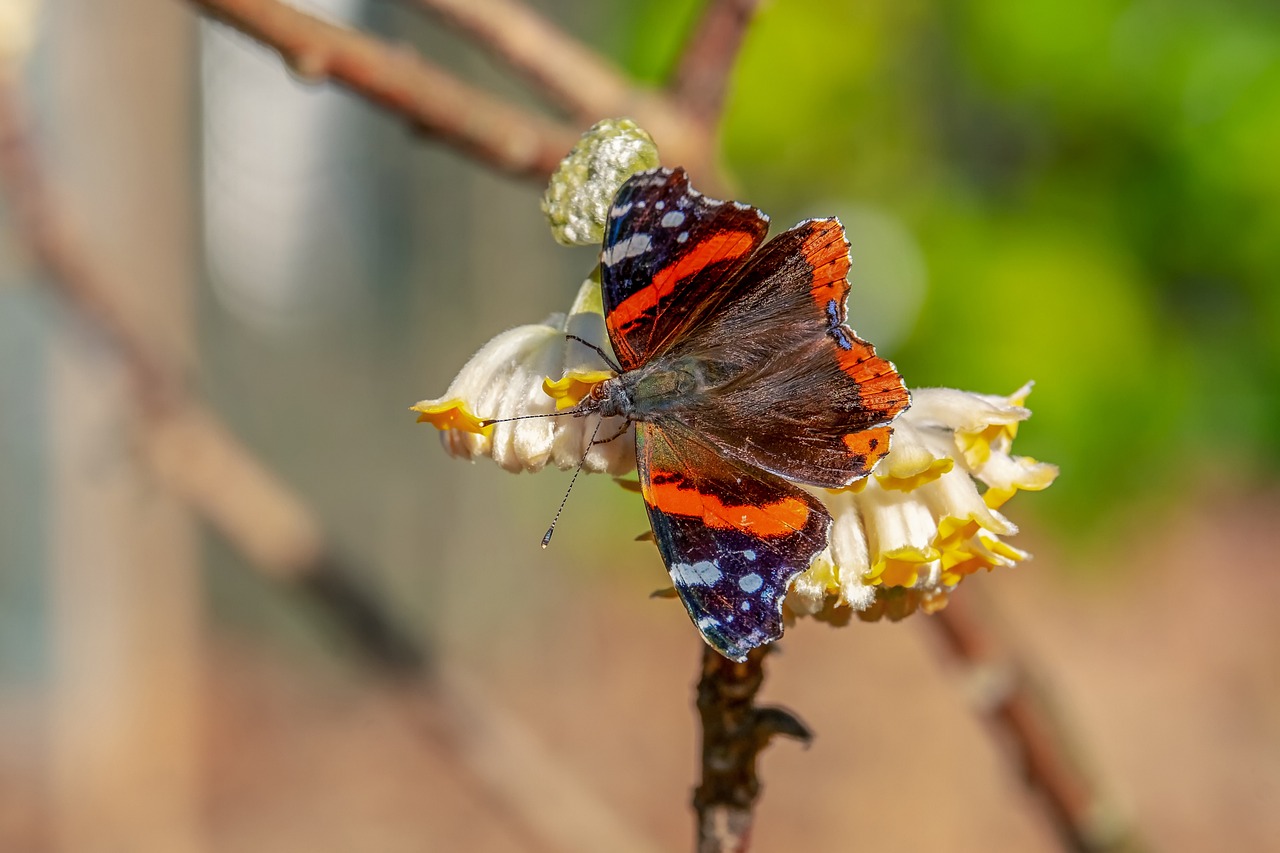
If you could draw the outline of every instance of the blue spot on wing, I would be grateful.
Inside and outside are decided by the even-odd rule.
[[[751,649],[777,639],[782,633],[781,604],[792,578],[807,566],[812,548],[802,546],[803,553],[769,547],[759,538],[738,530],[712,530],[693,518],[653,513],[651,517],[660,551],[679,555],[690,563],[671,562],[670,572],[674,586],[697,628],[712,647],[731,659],[741,661]],[[710,582],[709,572],[700,576],[697,581],[683,568],[689,564],[713,559],[721,572]]]
[[[836,300],[832,299],[827,302],[826,307],[829,324],[828,331],[841,349],[848,350],[852,349],[853,344],[841,324],[839,306]]]

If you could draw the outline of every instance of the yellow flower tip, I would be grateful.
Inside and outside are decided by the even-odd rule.
[[[954,516],[945,516],[938,523],[938,533],[935,538],[934,543],[935,547],[944,552],[958,544],[967,540],[977,533],[981,526],[980,522],[972,514],[964,518],[958,518]]]
[[[1002,506],[1016,494],[1018,490],[1017,488],[997,488],[993,487],[987,489],[982,496],[984,503],[992,510],[998,509]]]
[[[543,391],[555,400],[557,410],[563,410],[578,405],[591,391],[597,385],[613,376],[612,371],[593,371],[587,372],[571,371],[559,380],[545,378],[542,384]]]
[[[923,468],[911,473],[900,473],[891,469],[887,474],[875,476],[877,481],[884,489],[908,492],[912,491],[926,484],[934,481],[953,470],[955,461],[948,457],[931,459]]]
[[[979,534],[978,541],[995,555],[1007,561],[1006,566],[1029,559],[1030,554],[1003,541],[998,538]]]
[[[1058,467],[1050,463],[1040,462],[1030,457],[1017,457],[1005,468],[1013,468],[1014,473],[1010,476],[1001,477],[1002,484],[990,486],[982,495],[984,503],[991,509],[998,509],[1019,491],[1041,491],[1053,484],[1059,473]]]
[[[491,437],[493,424],[484,424],[483,420],[474,415],[461,400],[454,399],[445,401],[431,400],[424,400],[409,408],[419,413],[417,423],[429,423],[442,431],[452,430]]]
[[[992,450],[992,444],[1002,435],[1004,427],[1000,425],[993,425],[977,432],[962,432],[958,430],[955,434],[956,442],[966,462],[970,469],[980,469],[989,461]]]
[[[1031,491],[1039,491],[1048,488],[1056,479],[1059,473],[1059,467],[1053,464],[1040,462],[1033,457],[1020,457],[1019,463],[1026,473],[1016,484],[1020,489]]]
[[[935,548],[919,548],[912,546],[904,546],[882,553],[866,576],[867,581],[887,587],[910,587],[916,584],[920,572],[925,565],[940,559],[941,553]]]

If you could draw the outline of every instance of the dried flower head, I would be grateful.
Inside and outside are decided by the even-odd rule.
[[[547,217],[556,240],[564,245],[598,245],[602,238],[609,208],[616,193],[631,174],[658,166],[658,151],[650,135],[629,119],[608,119],[599,122],[587,131],[554,173],[542,200],[542,210]]]

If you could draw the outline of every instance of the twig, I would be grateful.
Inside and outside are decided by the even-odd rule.
[[[682,53],[680,61],[668,87],[671,97],[692,117],[707,127],[713,127],[720,119],[730,77],[747,29],[760,0],[710,0]]]
[[[299,77],[310,82],[332,81],[405,118],[411,125],[497,170],[519,176],[547,178],[576,140],[575,132],[468,85],[404,47],[396,47],[346,27],[325,21],[276,0],[189,0],[194,6],[275,50]]]
[[[587,125],[603,117],[627,114],[635,93],[633,85],[611,62],[525,5],[514,0],[414,0],[418,6],[469,38],[480,47],[496,57]]]
[[[703,735],[701,782],[694,794],[693,803],[697,816],[697,850],[701,853],[737,853],[748,849],[756,801],[761,787],[756,768],[756,758],[774,736],[780,735],[794,738],[808,744],[813,737],[809,729],[789,711],[775,707],[758,707],[753,703],[764,680],[763,662],[770,649],[767,645],[753,649],[744,663],[734,663],[708,647],[704,648],[701,677],[698,688],[697,703]]]
[[[120,306],[115,295],[121,292],[106,271],[93,262],[47,186],[31,143],[13,79],[0,66],[0,188],[9,200],[24,243],[49,274],[42,278],[101,333],[120,356],[137,397],[142,418],[140,448],[159,480],[237,547],[256,569],[279,580],[298,581],[367,661],[384,670],[423,672],[428,659],[419,640],[401,630],[356,581],[361,572],[333,555],[323,536],[321,523],[301,499],[267,470],[186,387],[185,378],[173,359],[147,345],[145,334]]]
[[[1013,650],[987,629],[960,596],[954,596],[946,608],[924,619],[934,630],[951,656],[969,669],[978,689],[976,708],[1011,747],[1027,785],[1038,794],[1065,849],[1079,853],[1116,853],[1143,849],[1142,843],[1105,808],[1073,757],[1061,727],[1052,719],[1028,674],[1028,667]]]

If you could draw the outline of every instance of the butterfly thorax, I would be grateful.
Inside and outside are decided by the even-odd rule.
[[[647,422],[685,406],[708,391],[714,384],[706,361],[695,357],[681,357],[672,359],[660,359],[602,382],[593,389],[590,396],[595,410],[605,417],[621,416],[633,421]]]

